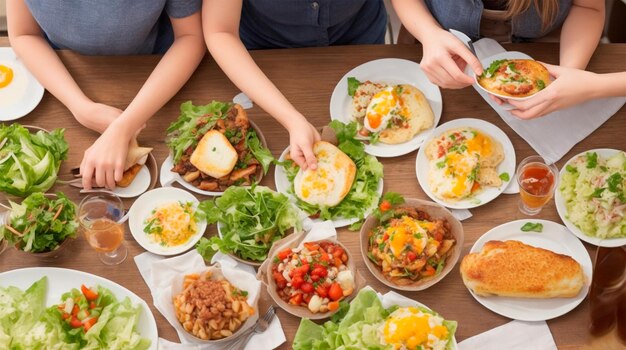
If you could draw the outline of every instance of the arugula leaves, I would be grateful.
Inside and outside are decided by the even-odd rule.
[[[356,91],[361,84],[361,82],[355,78],[353,77],[349,77],[347,78],[348,86],[348,95],[352,97],[353,97]]]
[[[501,60],[497,60],[493,61],[487,69],[483,71],[483,74],[479,77],[482,78],[490,78],[500,67],[503,63],[507,62],[506,58]]]
[[[208,224],[219,223],[222,237],[212,236],[209,240],[203,237],[195,248],[207,261],[218,251],[233,254],[243,259],[261,262],[265,260],[273,242],[282,238],[290,228],[301,229],[301,224],[297,208],[290,202],[288,197],[263,186],[242,187],[232,186],[227,189],[222,196],[214,200],[204,201],[199,204],[197,212],[202,212]]]
[[[73,202],[62,193],[58,191],[56,199],[49,199],[42,193],[35,193],[30,195],[19,204],[10,201],[11,211],[7,225],[0,227],[0,236],[4,237],[11,244],[26,252],[31,252],[35,253],[51,251],[57,248],[65,239],[75,237],[78,226],[76,218],[76,208]]]
[[[542,232],[543,228],[543,224],[539,223],[527,222],[519,229],[524,232],[528,232],[532,231],[537,232]]]

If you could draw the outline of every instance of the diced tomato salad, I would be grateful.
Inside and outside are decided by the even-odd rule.
[[[315,242],[305,242],[301,248],[288,248],[281,251],[274,257],[272,265],[272,276],[276,284],[277,295],[286,302],[293,305],[306,307],[313,313],[333,311],[339,308],[339,301],[353,293],[355,288],[354,276],[347,266],[348,256],[343,247],[331,241],[319,241]]]
[[[57,306],[62,319],[72,328],[81,328],[86,332],[95,325],[105,305],[104,304],[103,298],[99,298],[99,293],[92,288],[88,288],[83,284],[80,291],[74,289],[70,292],[63,295],[62,300],[65,301]]]

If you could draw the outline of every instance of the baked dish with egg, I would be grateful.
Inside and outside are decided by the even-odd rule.
[[[550,75],[546,67],[536,61],[528,59],[505,59],[493,61],[477,79],[478,84],[488,91],[501,96],[522,98],[530,96],[542,90],[550,84]]]
[[[478,129],[467,127],[465,128],[458,128],[446,131],[431,140],[426,147],[425,153],[429,163],[428,180],[431,191],[439,198],[445,201],[458,201],[473,196],[485,187],[498,187],[502,185],[503,178],[497,171],[497,167],[504,159],[503,146],[489,135]]]
[[[352,98],[352,106],[351,119],[360,125],[359,136],[368,137],[371,143],[399,144],[409,141],[422,131],[432,127],[434,123],[434,115],[428,101],[420,90],[411,84],[391,85],[369,81],[360,82],[354,78],[349,78],[349,93]]]
[[[178,201],[164,204],[152,210],[150,215],[144,222],[144,227],[143,231],[149,236],[152,241],[165,247],[172,247],[182,245],[188,242],[190,238],[197,234],[198,228],[196,214],[193,202],[184,202]]]
[[[171,124],[167,130],[166,142],[171,151],[174,167],[170,170],[179,174],[183,180],[204,191],[223,191],[227,188],[234,185],[249,185],[259,182],[262,177],[268,170],[271,163],[274,159],[270,152],[261,140],[243,108],[237,104],[214,101],[206,106],[195,106],[190,102],[182,103],[181,108],[181,114],[176,122]]]
[[[442,218],[433,218],[426,212],[413,207],[399,207],[392,210],[392,215],[381,222],[368,232],[368,251],[367,256],[380,270],[385,278],[394,284],[401,285],[406,285],[437,276],[441,273],[448,261],[456,241],[448,221]]]

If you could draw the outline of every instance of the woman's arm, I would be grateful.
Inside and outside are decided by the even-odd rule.
[[[43,36],[41,29],[31,14],[24,0],[7,0],[7,15],[9,38],[12,47],[21,60],[29,70],[47,90],[66,106],[80,123],[89,128],[102,133],[110,123],[122,113],[121,109],[93,102],[82,91],[71,76],[55,52]]]
[[[298,165],[305,169],[309,166],[314,169],[316,165],[316,161],[312,148],[313,143],[319,140],[320,136],[315,129],[306,119],[285,97],[267,77],[255,63],[239,38],[239,26],[242,4],[242,0],[204,0],[202,10],[204,35],[207,47],[215,60],[224,72],[236,86],[287,129],[290,135],[291,156]]]
[[[203,40],[200,12],[184,18],[170,18],[175,36],[174,42],[163,57],[133,100],[119,117],[111,123],[106,130],[90,148],[86,150],[81,165],[81,172],[83,180],[83,186],[87,189],[91,188],[92,178],[95,174],[96,185],[114,188],[115,182],[121,180],[129,143],[146,122],[166,103],[173,97],[188,80],[199,64],[206,51]]]
[[[433,17],[423,0],[392,0],[392,4],[401,21],[410,33],[421,42],[423,49],[423,56],[420,64],[431,82],[441,87],[448,88],[462,88],[472,84],[475,80],[462,72],[468,64],[476,74],[481,75],[483,68],[479,61],[459,39],[449,32],[441,28],[439,24]]]
[[[605,16],[605,0],[574,0],[573,4],[561,30],[560,57],[560,66],[581,69],[585,69],[600,40],[604,26]]]

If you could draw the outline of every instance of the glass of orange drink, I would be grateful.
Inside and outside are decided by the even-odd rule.
[[[81,228],[87,241],[92,248],[97,251],[100,259],[104,264],[111,265],[116,265],[121,263],[127,258],[127,248],[123,245],[124,231],[124,207],[120,198],[114,194],[109,192],[100,192],[89,195],[82,200],[78,208],[78,216]]]
[[[558,168],[553,164],[547,164],[543,158],[539,156],[531,156],[522,160],[517,169],[516,176],[520,190],[520,203],[519,207],[521,212],[527,215],[536,215],[542,210],[543,206],[549,202],[552,198],[558,181]]]

